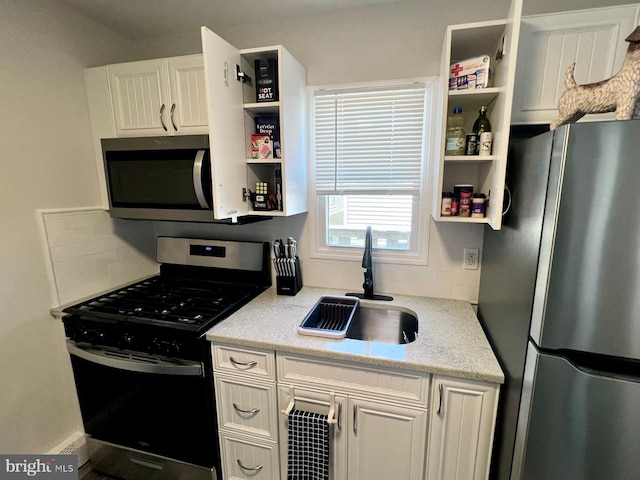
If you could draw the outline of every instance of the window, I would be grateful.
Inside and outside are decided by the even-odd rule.
[[[341,258],[349,257],[360,258],[366,226],[372,226],[374,248],[378,249],[377,256],[383,260],[407,263],[425,263],[429,211],[425,181],[427,169],[427,113],[430,107],[431,81],[422,80],[382,85],[367,85],[315,90],[313,94],[313,115],[312,146],[314,162],[314,178],[312,190],[318,206],[316,228],[316,257]]]

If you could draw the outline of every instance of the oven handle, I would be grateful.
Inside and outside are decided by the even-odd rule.
[[[154,374],[176,375],[185,376],[204,376],[204,370],[201,363],[193,362],[182,364],[173,364],[167,361],[158,364],[141,361],[107,357],[101,349],[83,348],[79,347],[72,341],[68,339],[67,346],[69,353],[90,362],[113,368],[135,372]]]

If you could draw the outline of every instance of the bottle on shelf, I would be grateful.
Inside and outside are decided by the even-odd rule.
[[[455,106],[452,113],[447,120],[445,155],[464,155],[465,149],[466,132],[464,127],[465,121],[461,106]]]
[[[475,121],[473,127],[473,133],[477,135],[477,141],[476,154],[483,155],[491,155],[492,134],[490,121],[487,117],[487,107],[483,105],[480,108],[478,117]]]

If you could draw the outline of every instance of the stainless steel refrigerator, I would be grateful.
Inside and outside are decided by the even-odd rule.
[[[640,120],[572,124],[520,142],[514,147],[509,158],[506,183],[508,187],[502,230],[495,231],[485,226],[478,315],[507,377],[499,405],[491,477],[501,480],[610,480],[640,478]]]

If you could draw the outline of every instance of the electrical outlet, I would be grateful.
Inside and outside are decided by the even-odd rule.
[[[479,262],[479,248],[464,248],[463,259],[463,268],[467,270],[477,270]]]

